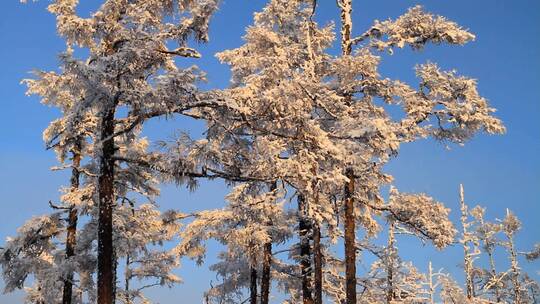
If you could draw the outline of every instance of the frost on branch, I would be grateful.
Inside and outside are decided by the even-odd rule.
[[[0,250],[0,263],[2,267],[2,276],[5,284],[4,291],[8,292],[25,287],[25,282],[29,276],[34,276],[34,286],[28,290],[40,288],[39,286],[50,287],[40,293],[39,297],[43,300],[52,303],[58,300],[60,295],[61,285],[62,269],[58,267],[56,253],[58,249],[55,239],[64,229],[61,219],[61,213],[56,213],[52,215],[36,217],[28,221],[21,227],[17,231],[17,236],[13,238],[8,238],[4,248]]]
[[[390,194],[389,204],[390,216],[422,237],[429,238],[437,248],[441,249],[451,244],[454,240],[456,230],[448,217],[450,210],[441,203],[436,201],[432,198],[423,194],[403,194],[398,192],[394,187]]]
[[[462,76],[457,75],[455,71],[443,71],[433,62],[416,66],[416,73],[420,80],[420,90],[415,92],[402,85],[399,90],[402,97],[404,109],[407,115],[403,122],[404,126],[418,127],[420,134],[431,135],[440,140],[447,140],[461,144],[468,140],[477,133],[483,131],[489,134],[502,134],[506,130],[501,121],[492,115],[496,110],[488,105],[487,100],[479,95],[476,80]],[[423,121],[427,121],[432,117],[436,126],[428,125],[421,125]]]
[[[363,35],[372,38],[370,42],[371,46],[381,50],[396,47],[403,48],[406,44],[410,45],[413,49],[421,49],[429,42],[436,44],[445,43],[462,45],[472,40],[474,40],[475,36],[455,23],[441,16],[437,16],[424,12],[421,6],[416,6],[409,9],[406,13],[395,20],[380,21],[376,21],[370,30]]]
[[[527,252],[525,256],[526,256],[527,260],[532,261],[537,259],[540,258],[540,243],[536,243],[538,244],[535,244],[534,249],[529,252]]]

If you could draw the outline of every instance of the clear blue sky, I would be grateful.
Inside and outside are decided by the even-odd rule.
[[[449,150],[432,141],[424,141],[403,146],[399,157],[387,167],[387,171],[395,176],[398,188],[403,191],[427,192],[453,209],[453,217],[457,218],[458,184],[464,182],[467,201],[471,204],[479,203],[487,207],[489,218],[502,217],[507,206],[523,220],[524,228],[516,241],[523,250],[540,240],[540,78],[540,1],[467,0],[437,1],[354,0],[355,33],[363,32],[374,20],[398,16],[411,6],[422,3],[429,11],[446,16],[477,34],[477,40],[463,47],[428,46],[424,52],[399,51],[392,57],[385,56],[381,71],[385,75],[415,84],[413,65],[431,60],[438,63],[445,69],[455,68],[461,73],[478,79],[480,92],[499,110],[497,114],[507,126],[508,132],[505,136],[478,136],[464,147],[453,147]],[[56,164],[54,153],[45,150],[40,133],[59,113],[40,104],[37,97],[25,97],[25,87],[19,83],[33,69],[51,70],[57,68],[57,55],[65,46],[56,34],[54,19],[44,8],[50,1],[44,0],[26,5],[19,4],[17,0],[3,0],[0,4],[0,199],[0,240],[14,234],[17,227],[32,216],[48,212],[47,201],[58,199],[58,188],[68,182],[66,173],[50,172],[49,168]],[[225,87],[229,78],[228,67],[219,64],[213,55],[216,51],[239,46],[245,27],[252,22],[252,13],[264,5],[263,0],[225,0],[220,12],[213,18],[210,44],[202,48],[204,57],[196,63],[209,74],[209,87]],[[171,290],[159,289],[149,293],[159,303],[177,303],[180,296],[184,303],[201,303],[201,294],[216,277],[207,270],[207,264],[197,268],[191,261],[184,261],[179,273],[186,282]],[[191,210],[221,206],[226,189],[220,182],[209,184],[203,183],[199,191],[193,194],[170,186],[165,187],[160,202],[164,207]],[[404,239],[399,242],[403,259],[415,260],[422,270],[430,259],[436,265],[457,273],[462,252],[457,247],[439,253],[415,240]],[[166,138],[177,127],[198,134],[202,127],[189,121],[178,120],[169,122],[151,122],[144,131],[152,138]],[[338,17],[334,0],[320,0],[319,19],[324,21]],[[22,303],[20,294],[0,295],[0,303]],[[87,14],[102,1],[84,0],[80,11]],[[539,262],[522,266],[538,279]]]

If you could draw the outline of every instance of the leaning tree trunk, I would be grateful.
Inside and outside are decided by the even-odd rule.
[[[309,239],[309,233],[310,227],[307,217],[307,208],[305,198],[303,195],[298,195],[298,205],[299,227],[300,251],[300,264],[302,284],[302,294],[303,304],[313,304],[312,290],[310,274],[311,270],[311,257]]]
[[[354,176],[352,168],[347,168],[346,173],[349,180],[345,187],[345,206],[344,210],[345,224],[345,254],[346,304],[357,304],[356,285],[356,252],[355,229],[355,217],[353,196],[355,184],[354,183]],[[342,56],[350,56],[352,52],[352,43],[351,39],[352,23],[352,0],[337,0],[341,13],[341,32],[342,38],[341,42]],[[352,101],[352,92],[346,92],[345,97],[345,103],[350,105]]]
[[[98,219],[98,255],[97,284],[97,304],[112,304],[114,301],[114,287],[115,281],[114,270],[113,229],[113,209],[115,200],[114,189],[114,167],[115,163],[113,157],[115,152],[114,133],[114,125],[115,105],[112,105],[103,111],[101,126],[101,150],[98,183],[99,212]]]
[[[76,234],[78,218],[78,211],[75,205],[69,207],[65,254],[67,262],[75,255],[76,238]],[[75,191],[79,188],[80,180],[80,175],[79,168],[81,160],[81,144],[78,140],[72,150],[72,173],[70,182],[71,184],[71,191]],[[74,275],[73,271],[69,271],[64,280],[63,294],[62,299],[62,304],[71,304],[72,300]]]
[[[320,226],[314,222],[313,227],[313,238],[314,272],[314,304],[323,304],[322,295],[322,289],[323,285],[322,274],[323,258],[321,246],[321,235]]]

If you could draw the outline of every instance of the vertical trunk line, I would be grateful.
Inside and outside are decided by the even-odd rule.
[[[387,249],[387,302],[388,304],[392,303],[395,299],[395,292],[393,284],[394,274],[394,262],[395,250],[394,243],[395,245],[394,227],[395,223],[391,220],[389,231]]]
[[[272,253],[272,238],[269,234],[270,240],[264,244],[263,253],[263,261],[261,279],[261,297],[260,304],[269,304],[269,297],[271,286],[271,275]],[[270,184],[270,191],[273,192],[277,189],[277,184],[278,183],[274,182]],[[271,220],[267,223],[270,228],[273,224]]]
[[[470,301],[473,297],[474,292],[473,288],[472,271],[472,259],[471,255],[469,251],[469,244],[470,242],[469,237],[469,233],[467,229],[468,225],[467,221],[468,215],[468,210],[464,200],[464,189],[462,184],[460,184],[460,195],[461,217],[461,221],[463,232],[462,240],[464,251],[464,266],[466,289],[466,296]]]
[[[314,304],[323,304],[322,295],[323,281],[322,276],[323,258],[321,246],[321,233],[319,225],[316,223],[314,223],[313,228],[313,243],[314,265]]]
[[[430,299],[429,304],[434,304],[435,302],[435,286],[433,282],[433,278],[434,276],[432,266],[432,262],[430,261],[428,266],[429,276],[429,293]]]
[[[111,105],[104,111],[101,123],[101,138],[102,144],[98,182],[99,213],[98,216],[98,258],[97,281],[97,304],[112,304],[114,299],[114,286],[115,282],[114,273],[113,230],[114,185],[114,161],[113,157],[115,149],[114,136],[114,125],[115,105]]]
[[[261,282],[261,304],[269,304],[269,300],[271,276],[272,251],[272,244],[273,243],[269,242],[265,244],[264,251],[263,264]]]
[[[353,196],[355,184],[354,183],[354,176],[352,168],[347,168],[346,175],[350,180],[345,187],[345,204],[344,208],[345,224],[345,254],[346,304],[357,304],[356,285],[356,258],[355,225],[355,217]],[[341,25],[341,47],[343,56],[350,56],[352,52],[351,31],[352,33],[352,0],[336,0],[340,9]],[[345,103],[349,105],[353,102],[351,92],[345,92]]]
[[[251,264],[253,265],[250,266],[250,304],[257,304],[257,272],[256,265]]]
[[[300,263],[302,282],[302,292],[303,304],[313,304],[312,290],[310,274],[311,270],[311,254],[310,250],[309,237],[308,233],[310,229],[309,224],[306,217],[307,209],[305,198],[303,195],[299,194],[298,197],[298,206],[299,228],[300,250]]]
[[[489,258],[490,266],[490,271],[492,279],[496,279],[497,278],[497,274],[495,264],[493,253],[493,249],[491,247],[487,247],[486,250]],[[498,283],[494,286],[495,288],[496,303],[500,303],[501,301],[501,297]]]
[[[126,295],[125,296],[126,300],[126,304],[131,304],[131,298],[129,294],[130,286],[130,282],[129,269],[131,263],[130,254],[128,253],[126,257],[126,268],[125,287],[125,291]]]
[[[522,303],[521,294],[522,288],[519,279],[520,271],[516,253],[514,241],[512,232],[505,232],[508,240],[508,249],[510,254],[510,258],[512,274],[512,280],[514,295],[514,303]],[[507,208],[507,218],[510,212]]]
[[[76,234],[78,218],[78,212],[75,206],[71,205],[69,209],[68,218],[68,223],[66,239],[66,246],[65,251],[66,261],[69,261],[75,254],[76,238]],[[72,192],[78,190],[80,183],[80,174],[79,170],[81,159],[81,143],[78,138],[72,150],[72,172],[70,182]],[[62,299],[62,304],[71,304],[73,293],[73,285],[74,273],[70,270],[64,279],[64,283]]]
[[[356,264],[355,219],[353,195],[355,186],[353,173],[351,169],[347,169],[347,177],[350,179],[345,188],[345,240],[345,255],[346,287],[346,304],[357,304],[356,285]]]

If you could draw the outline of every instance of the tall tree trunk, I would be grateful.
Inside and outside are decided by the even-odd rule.
[[[117,274],[118,268],[118,264],[117,249],[113,247],[113,286],[112,299],[112,303],[115,304],[116,302],[116,297],[118,280],[118,272]]]
[[[272,244],[273,243],[269,242],[264,245],[263,261],[261,281],[261,304],[269,304],[269,298],[271,283],[271,274],[272,252]]]
[[[310,272],[311,274],[311,256],[309,240],[309,232],[310,228],[309,222],[307,218],[307,209],[305,197],[302,195],[298,195],[298,205],[299,227],[300,251],[300,263],[302,283],[302,292],[303,304],[313,304],[312,290]]]
[[[517,258],[517,253],[515,249],[515,246],[512,232],[505,232],[508,240],[507,246],[510,256],[511,267],[512,275],[511,279],[513,287],[514,297],[514,303],[522,303],[521,294],[522,287],[519,279],[520,275],[520,271],[519,264]],[[509,213],[509,211],[507,208],[507,217]]]
[[[257,304],[257,272],[256,265],[251,265],[250,268],[250,304]]]
[[[464,200],[464,192],[463,185],[460,184],[460,196],[461,218],[461,222],[463,231],[462,242],[463,247],[464,251],[464,270],[465,274],[466,294],[467,299],[470,300],[473,298],[474,294],[472,272],[472,257],[469,250],[470,242],[468,228],[468,210]]]
[[[68,216],[68,222],[66,240],[66,246],[65,250],[66,260],[68,260],[75,255],[76,238],[76,234],[78,218],[78,211],[76,206],[70,206]],[[79,188],[80,182],[80,175],[79,168],[81,160],[81,144],[78,140],[72,150],[72,173],[70,182],[71,184],[71,191],[75,191]],[[74,273],[70,270],[64,279],[64,283],[62,300],[62,304],[72,304],[73,284]]]
[[[429,304],[434,304],[435,302],[435,285],[433,281],[434,274],[433,273],[432,263],[430,260],[428,267],[428,272],[429,270],[428,276],[428,280],[429,286],[428,284],[429,292]]]
[[[272,253],[272,239],[270,235],[270,240],[264,244],[263,253],[263,261],[261,279],[261,297],[260,304],[269,304],[269,297],[271,286],[271,275]],[[274,192],[277,188],[277,184],[278,183],[274,182],[270,184],[270,191]],[[271,220],[267,223],[270,228],[273,224]]]
[[[125,298],[126,304],[131,304],[131,298],[129,293],[130,287],[130,277],[126,275],[125,278]],[[131,263],[131,261],[130,254],[128,253],[126,257],[126,272],[127,274],[130,267]]]
[[[511,258],[512,280],[514,295],[514,303],[522,303],[521,296],[521,285],[519,279],[520,272],[519,269],[516,252],[514,246],[513,239],[509,237],[509,242]]]
[[[98,258],[97,281],[97,296],[98,304],[112,304],[114,297],[114,286],[115,282],[114,271],[113,225],[113,210],[115,201],[114,186],[114,167],[115,163],[113,157],[115,152],[114,133],[114,125],[115,105],[110,105],[103,113],[101,124],[101,135],[100,137],[102,146],[101,150],[98,183],[99,213],[98,218]]]
[[[393,221],[390,222],[389,232],[387,248],[387,294],[386,299],[388,304],[395,300],[395,292],[393,284],[394,282],[394,265],[395,261],[394,260],[395,250],[394,243],[395,245],[394,226],[395,225]]]
[[[355,229],[355,217],[353,197],[354,189],[354,176],[352,168],[347,168],[346,173],[349,180],[345,187],[345,234],[345,268],[346,276],[346,304],[357,304],[356,285],[356,252]],[[337,0],[341,13],[341,47],[343,56],[350,56],[352,52],[352,43],[351,39],[352,25],[352,0]],[[352,102],[352,92],[345,92],[345,103],[350,105]]]
[[[354,203],[353,196],[355,184],[354,181],[354,177],[351,169],[347,169],[347,175],[350,181],[346,184],[345,191],[345,224],[344,222],[345,230],[345,250],[346,294],[346,304],[357,304],[356,285],[356,259],[355,220]]]
[[[322,253],[321,244],[321,233],[320,228],[318,224],[314,223],[313,226],[313,244],[314,266],[314,304],[323,304],[322,293],[323,284],[322,275],[323,257]]]

